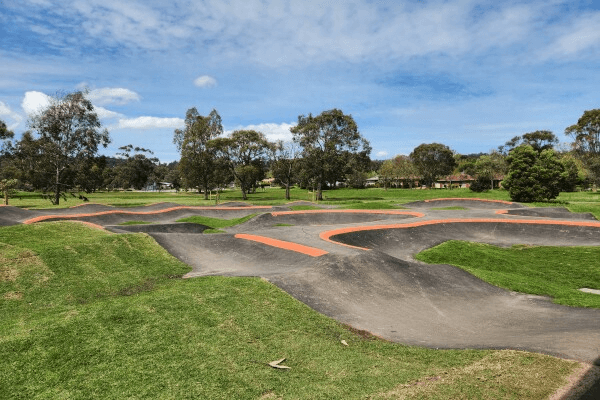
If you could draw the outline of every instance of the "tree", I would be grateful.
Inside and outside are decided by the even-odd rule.
[[[227,138],[217,138],[208,142],[208,147],[214,149],[218,157],[222,157],[225,161],[232,174],[240,185],[243,199],[247,201],[247,193],[256,186],[256,182],[264,178],[266,169],[266,165],[270,155],[274,150],[275,144],[268,141],[262,133],[252,130],[236,130]]]
[[[387,191],[388,187],[398,176],[394,167],[394,164],[392,160],[385,160],[379,169],[378,174],[379,178],[379,182],[382,182],[386,191]]]
[[[455,166],[455,161],[453,151],[447,146],[436,142],[431,144],[422,144],[415,148],[409,156],[414,163],[421,177],[423,183],[430,186],[436,181],[438,177],[450,174],[453,170]]]
[[[154,157],[149,158],[143,153],[154,154],[151,150],[134,146],[130,144],[125,146],[120,147],[121,152],[116,155],[123,157],[125,161],[115,167],[115,175],[113,185],[114,187],[128,188],[132,187],[137,190],[141,190],[145,187],[153,173],[157,163],[158,159]]]
[[[565,180],[565,170],[556,153],[551,149],[547,149],[539,153],[530,145],[521,145],[512,150],[509,154],[507,161],[509,165],[508,174],[503,182],[503,186],[508,189],[511,199],[515,201],[526,202],[552,200],[558,196]]]
[[[505,145],[499,147],[499,152],[505,155],[513,149],[524,144],[529,145],[540,154],[543,150],[552,149],[559,142],[558,138],[551,131],[543,130],[538,130],[538,131],[527,133],[520,136],[516,136],[505,143]]]
[[[402,155],[398,155],[393,159],[394,169],[398,180],[402,182],[403,187],[409,186],[409,188],[413,188],[414,182],[419,180],[417,167],[413,161],[409,156]]]
[[[500,152],[493,151],[488,155],[482,155],[475,161],[474,168],[474,173],[476,180],[470,187],[471,191],[480,192],[487,190],[493,190],[494,185],[494,181],[499,175],[503,175],[506,171],[507,166],[505,158]]]
[[[284,186],[286,190],[285,195],[286,200],[290,200],[290,188],[294,181],[297,174],[297,170],[299,165],[298,159],[299,155],[299,150],[296,143],[292,142],[284,143],[282,140],[276,143],[274,160],[271,165],[272,174],[276,181]]]
[[[354,120],[351,115],[344,115],[341,110],[333,109],[322,113],[314,118],[311,113],[307,116],[300,115],[296,126],[290,129],[293,135],[293,140],[302,147],[303,164],[305,171],[306,178],[315,182],[317,186],[317,199],[322,201],[322,187],[329,183],[335,185],[336,181],[344,179],[346,175],[354,172],[352,168],[362,167],[364,161],[369,159],[371,148],[367,140],[362,137]]]
[[[215,158],[214,149],[207,146],[209,141],[218,137],[223,133],[223,129],[221,119],[217,111],[213,109],[207,117],[200,116],[196,108],[190,108],[186,113],[185,126],[184,130],[178,129],[175,130],[173,140],[181,154],[181,159],[179,165],[181,176],[189,187],[197,187],[199,192],[203,190],[205,199],[208,199],[208,193],[213,183],[212,174],[213,176]]]
[[[106,147],[110,141],[108,130],[100,130],[101,124],[91,102],[86,98],[83,92],[78,91],[53,98],[49,106],[44,110],[33,116],[29,122],[30,127],[37,132],[42,140],[42,151],[45,156],[45,161],[51,165],[54,172],[54,178],[52,184],[54,195],[52,199],[53,204],[59,204],[60,197],[67,190],[66,185],[62,180],[64,172],[74,161],[92,157],[97,153],[100,145]]]
[[[4,121],[0,120],[0,157],[10,146],[10,139],[14,138],[14,133],[8,129],[8,128],[4,122]]]
[[[566,135],[573,137],[574,141],[573,146],[574,151],[583,162],[594,178],[597,184],[600,184],[600,109],[586,110],[576,124],[568,127],[565,131]]]

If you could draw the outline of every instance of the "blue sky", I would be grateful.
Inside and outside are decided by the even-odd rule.
[[[45,0],[0,0],[0,117],[18,135],[27,129],[28,114],[45,105],[49,95],[86,88],[113,141],[102,153],[113,156],[121,145],[131,144],[153,150],[162,162],[180,159],[172,140],[174,129],[181,127],[187,109],[194,106],[205,116],[214,108],[220,113],[226,131],[245,128],[260,130],[272,139],[290,139],[289,129],[300,115],[338,108],[354,117],[363,136],[371,142],[374,160],[409,153],[421,143],[441,142],[460,153],[487,152],[516,135],[537,130],[551,130],[565,143],[564,128],[575,123],[585,110],[600,108],[600,1],[397,1],[355,0],[340,1],[210,0],[199,1]]]

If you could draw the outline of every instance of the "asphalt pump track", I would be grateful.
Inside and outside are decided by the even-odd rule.
[[[564,246],[600,246],[600,223],[589,215],[572,214],[564,209],[529,209],[516,203],[467,199],[450,199],[411,203],[404,210],[349,210],[331,209],[292,211],[287,206],[259,207],[242,204],[227,204],[216,207],[197,207],[166,203],[129,209],[95,205],[88,205],[64,210],[32,211],[0,206],[0,225],[24,224],[58,220],[75,220],[117,233],[146,232],[172,254],[193,268],[187,278],[210,275],[263,277],[314,309],[339,321],[392,341],[435,348],[457,348],[522,349],[598,364],[600,357],[600,310],[569,307],[553,304],[548,298],[512,292],[491,285],[458,268],[448,265],[428,265],[413,259],[416,253],[446,241],[455,239],[509,246],[516,244]],[[202,234],[206,226],[175,222],[182,217],[200,215],[230,219],[254,213],[260,214],[244,224],[226,229],[226,233],[214,235]],[[151,222],[145,225],[117,225],[130,220]],[[438,210],[447,206],[462,207],[466,210]]]

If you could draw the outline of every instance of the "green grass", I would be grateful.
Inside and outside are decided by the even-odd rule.
[[[431,208],[431,210],[468,210],[467,208],[459,206],[451,206],[449,207],[445,207]]]
[[[293,224],[282,223],[278,223],[273,225],[275,227],[279,227],[294,226]]]
[[[293,211],[313,210],[320,210],[323,208],[321,207],[310,205],[293,205],[288,207]]]
[[[386,190],[379,188],[357,189],[347,189],[324,190],[324,200],[318,204],[334,205],[346,208],[399,208],[398,204],[438,198],[481,198],[495,200],[510,200],[507,190],[495,190],[482,193],[472,192],[468,189],[431,189],[427,190],[403,189],[390,189]],[[170,202],[187,205],[206,206],[215,204],[215,200],[204,200],[204,195],[193,192],[97,192],[86,195],[92,203],[96,203],[122,207],[141,206],[161,202]],[[534,207],[564,206],[572,211],[581,212],[591,212],[600,220],[600,192],[574,192],[572,193],[561,193],[555,201],[527,204]],[[312,193],[304,189],[291,188],[291,201],[285,200],[285,190],[278,188],[269,188],[264,191],[258,191],[253,194],[249,194],[247,203],[259,205],[282,205],[290,202],[302,200],[312,201]],[[85,204],[77,198],[69,197],[68,201],[61,201],[60,206],[53,206],[47,199],[43,199],[40,193],[19,192],[16,197],[10,199],[10,205],[19,207],[36,209],[43,208],[62,208]],[[227,190],[221,193],[220,202],[237,201],[242,201],[241,191],[237,190]],[[319,207],[313,206],[292,206],[292,209],[313,209]]]
[[[117,225],[124,225],[122,226],[132,225],[136,225],[151,224],[151,222],[142,221],[138,221],[133,220],[129,221],[126,221],[119,224]]]
[[[145,234],[116,235],[68,222],[54,222],[0,228],[0,398],[46,399],[51,398],[88,399],[158,398],[255,399],[259,398],[330,399],[393,398],[405,393],[421,398],[507,399],[544,399],[563,382],[578,364],[544,355],[513,351],[433,350],[390,343],[348,328],[312,310],[266,281],[256,278],[207,277],[184,280],[177,278],[191,269],[171,256]],[[278,370],[268,367],[265,363],[285,357],[290,370]]]
[[[391,201],[383,201],[375,202],[367,201],[353,202],[349,204],[342,206],[342,208],[349,209],[404,209],[405,207],[400,206],[393,204],[393,200]]]
[[[252,214],[247,216],[239,218],[231,219],[224,219],[214,218],[202,216],[195,216],[178,219],[176,222],[186,222],[199,224],[204,225],[210,228],[204,231],[203,233],[220,233],[225,232],[221,229],[237,225],[245,222],[251,219],[258,214]]]
[[[437,264],[449,264],[457,266],[487,282],[500,287],[519,292],[552,297],[555,303],[572,306],[600,308],[600,295],[584,293],[576,289],[585,288],[600,289],[600,270],[597,263],[600,258],[600,247],[558,247],[536,246],[514,246],[510,248],[500,248],[492,245],[459,241],[449,241],[415,255],[417,259],[425,262]]]
[[[327,190],[323,192],[324,200],[318,203],[322,204],[335,205],[347,205],[364,202],[373,203],[406,203],[415,201],[445,197],[463,197],[508,200],[508,192],[503,190],[496,190],[485,193],[474,193],[467,189],[456,189],[452,190],[442,189],[419,190],[405,189],[390,189],[386,190],[379,188],[357,189],[346,189]],[[118,207],[126,207],[141,206],[161,202],[171,202],[189,205],[215,205],[215,200],[204,200],[204,196],[195,192],[139,192],[127,191],[125,192],[98,192],[86,194],[90,202],[111,205]],[[248,195],[248,203],[260,205],[281,205],[295,201],[313,201],[312,194],[305,189],[291,188],[291,200],[285,200],[285,190],[278,188],[269,188],[264,191],[259,191]],[[69,197],[67,201],[61,200],[60,206],[53,206],[49,200],[42,198],[40,193],[19,192],[15,197],[10,199],[10,205],[25,208],[62,208],[85,204],[82,200],[75,197]],[[241,190],[225,190],[220,196],[221,203],[232,201],[242,201]]]

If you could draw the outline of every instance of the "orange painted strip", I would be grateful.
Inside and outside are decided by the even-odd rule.
[[[512,205],[516,203],[500,200],[485,199],[477,198],[440,198],[438,199],[433,199],[425,200],[423,201],[427,203],[437,201],[447,201],[456,200],[477,201],[494,203],[498,203]]]
[[[431,220],[414,222],[402,224],[375,225],[369,226],[360,226],[341,228],[320,233],[320,238],[325,241],[348,247],[366,250],[370,250],[367,248],[349,245],[331,240],[331,237],[342,234],[364,231],[388,229],[402,229],[439,224],[462,223],[495,223],[518,224],[550,225],[592,227],[600,228],[600,222],[578,221],[562,221],[540,220],[520,220],[498,219],[447,219],[443,220]]]
[[[299,244],[295,243],[271,238],[262,236],[246,234],[237,234],[233,237],[257,242],[265,244],[274,247],[289,250],[308,255],[314,257],[318,257],[329,253],[324,250]]]
[[[498,215],[504,214],[508,214],[508,210],[496,210],[495,214],[500,214]]]
[[[332,213],[342,213],[365,214],[376,214],[399,215],[410,215],[416,217],[423,217],[425,214],[418,212],[411,211],[393,210],[373,210],[351,209],[345,209],[341,210],[337,209],[323,209],[321,210],[300,210],[292,211],[272,212],[271,215],[275,217],[284,215],[307,214]]]
[[[91,217],[114,214],[131,215],[154,215],[179,210],[221,210],[219,211],[228,210],[244,210],[267,209],[271,209],[271,206],[234,207],[210,207],[188,206],[180,206],[176,207],[172,207],[161,210],[147,211],[137,211],[115,210],[111,210],[92,213],[72,214],[59,215],[61,214],[39,216],[34,218],[29,219],[23,222],[24,224],[28,224],[55,219],[74,219],[86,217]]]

